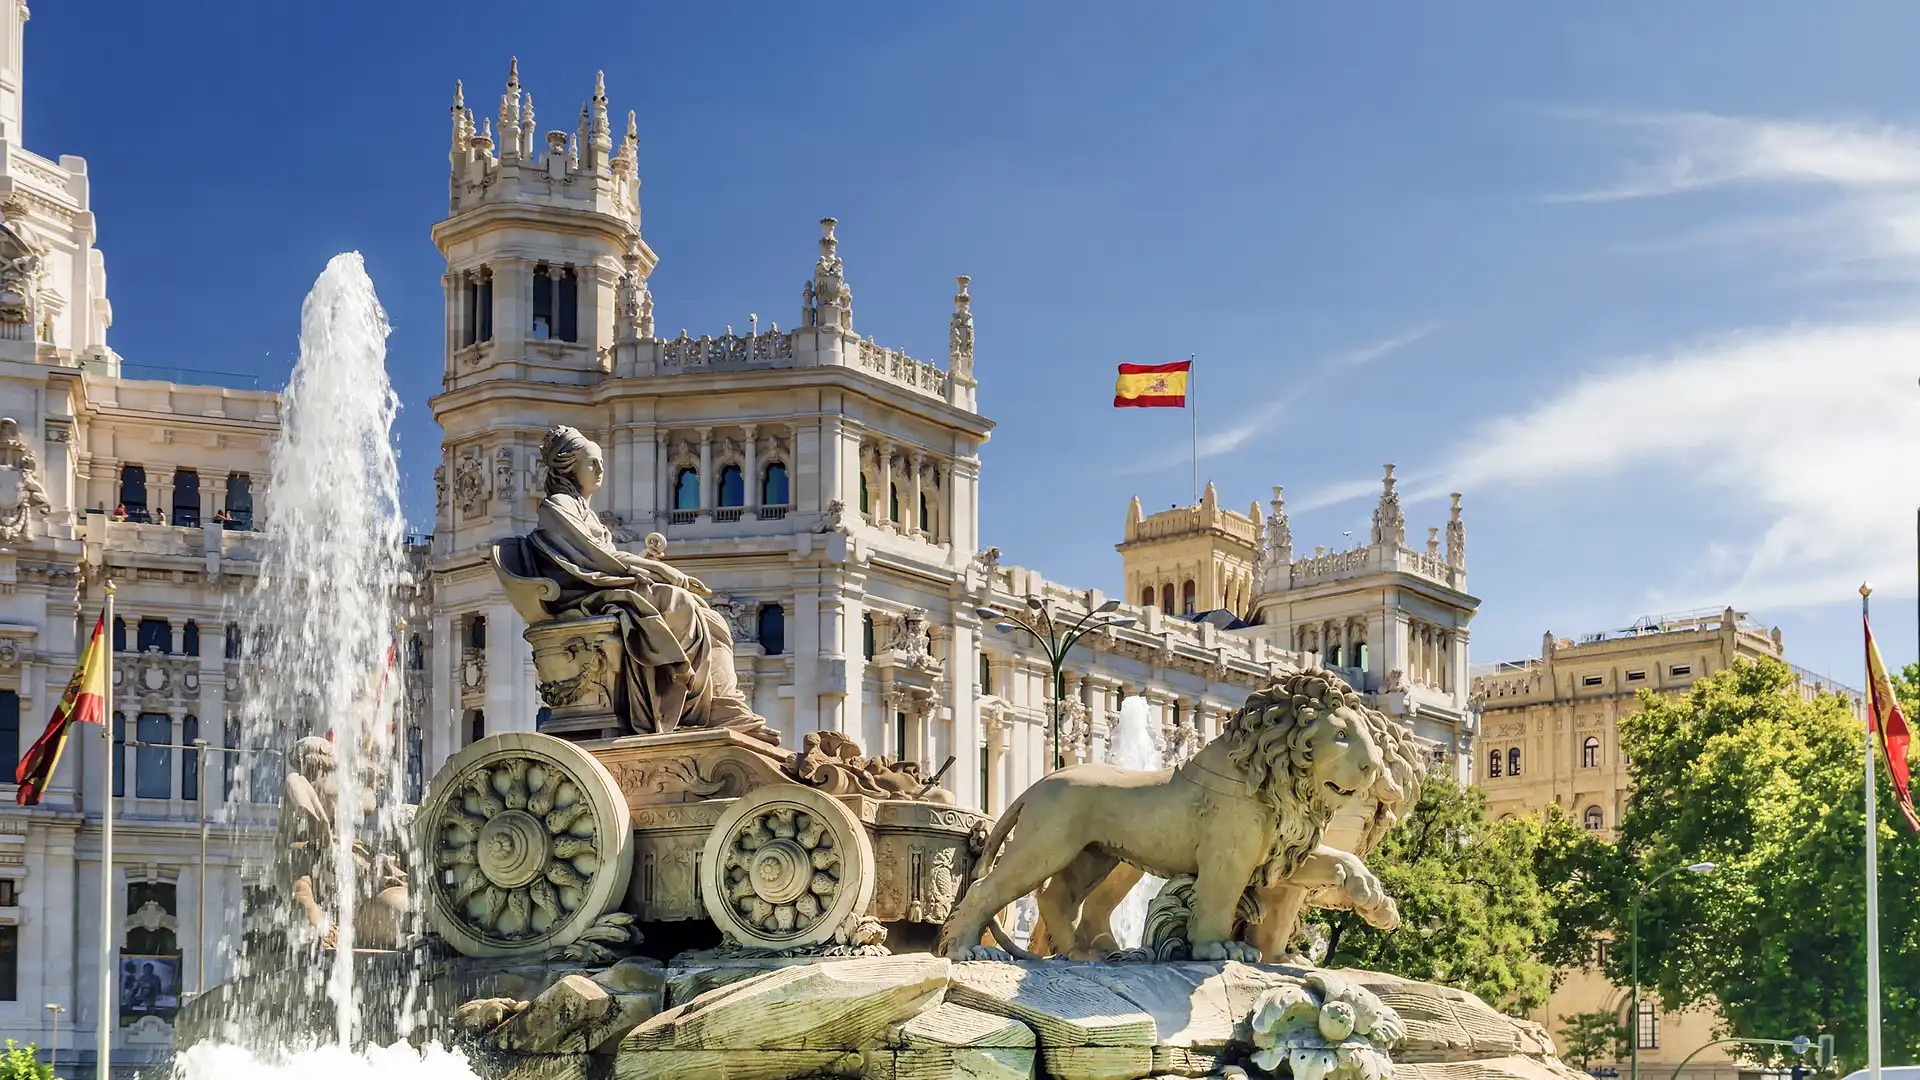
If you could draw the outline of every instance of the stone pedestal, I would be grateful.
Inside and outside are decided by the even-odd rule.
[[[532,649],[539,696],[550,711],[550,717],[541,732],[578,739],[606,738],[623,734],[624,681],[622,676],[624,652],[619,619],[609,615],[595,618],[551,621],[531,625],[522,635]]]

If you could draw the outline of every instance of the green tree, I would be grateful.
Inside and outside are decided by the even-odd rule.
[[[1620,722],[1621,749],[1632,776],[1632,793],[1617,841],[1618,878],[1593,883],[1596,892],[1610,897],[1620,946],[1609,951],[1609,973],[1624,986],[1630,954],[1623,935],[1634,884],[1676,865],[1709,860],[1721,868],[1711,876],[1675,874],[1643,897],[1640,922],[1640,979],[1669,1008],[1712,1003],[1732,1035],[1767,1038],[1833,1033],[1844,1070],[1858,1067],[1865,1059],[1865,1020],[1863,727],[1848,701],[1830,694],[1804,701],[1784,663],[1744,661],[1671,699],[1642,693],[1642,711]],[[1886,1061],[1920,1060],[1920,934],[1920,838],[1896,831],[1886,815],[1880,819],[1882,950]],[[1890,788],[1882,768],[1879,799],[1890,807]]]
[[[1394,932],[1375,931],[1350,911],[1313,912],[1326,941],[1324,964],[1361,967],[1454,986],[1476,994],[1497,1007],[1521,1013],[1546,1003],[1554,972],[1539,950],[1555,929],[1549,895],[1536,878],[1535,857],[1548,826],[1531,817],[1489,822],[1484,794],[1437,775],[1428,779],[1418,804],[1366,861],[1400,905],[1401,927]]]
[[[51,1066],[37,1061],[37,1047],[31,1044],[21,1046],[12,1039],[6,1039],[4,1052],[0,1052],[0,1080],[52,1080],[54,1074]]]
[[[1619,1016],[1608,1010],[1598,1010],[1560,1016],[1559,1048],[1562,1059],[1585,1071],[1591,1069],[1594,1061],[1619,1060],[1628,1054],[1627,1032]]]

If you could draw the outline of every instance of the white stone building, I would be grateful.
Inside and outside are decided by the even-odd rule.
[[[455,86],[449,215],[432,232],[447,261],[445,390],[430,403],[444,433],[431,561],[432,624],[416,648],[426,664],[425,772],[481,734],[533,727],[539,708],[523,624],[501,593],[487,558],[493,540],[531,530],[542,486],[537,449],[548,426],[569,423],[602,443],[608,469],[600,510],[620,540],[636,546],[653,531],[665,536],[672,560],[711,585],[734,626],[740,676],[753,702],[791,745],[812,729],[852,731],[870,751],[953,766],[946,779],[963,803],[999,809],[1050,762],[1049,668],[1028,642],[983,625],[976,608],[1023,609],[1029,596],[1049,599],[1071,618],[1106,600],[1098,591],[1071,589],[1001,561],[979,538],[980,452],[993,426],[975,407],[974,322],[966,277],[957,278],[945,364],[913,358],[856,334],[852,277],[828,218],[793,328],[659,335],[648,280],[660,261],[641,235],[637,143],[632,114],[617,149],[603,85],[577,131],[538,133],[515,67],[494,115],[477,121]],[[1257,626],[1231,630],[1150,607],[1123,606],[1139,625],[1088,637],[1067,665],[1068,749],[1097,756],[1122,696],[1145,695],[1175,753],[1211,736],[1252,687],[1321,651],[1448,754],[1465,748],[1465,624],[1477,602],[1464,593],[1464,532],[1448,559],[1406,548],[1401,519],[1336,567],[1322,557],[1291,561],[1291,539],[1276,501],[1281,544],[1258,552],[1265,587],[1253,603]],[[1376,644],[1367,662],[1323,651],[1354,629]],[[1382,510],[1399,511],[1389,483]]]
[[[14,806],[13,765],[46,725],[101,609],[106,579],[118,586],[116,693],[121,768],[115,794],[114,947],[138,964],[153,963],[167,993],[152,1009],[121,1002],[116,1064],[130,1067],[160,1058],[170,1043],[169,1000],[226,975],[223,951],[203,946],[202,911],[214,938],[241,904],[232,829],[211,829],[205,892],[201,892],[200,814],[246,822],[257,815],[229,802],[224,754],[206,760],[179,749],[202,737],[222,747],[229,728],[227,693],[236,665],[226,649],[227,613],[254,573],[255,535],[212,520],[224,510],[250,521],[253,477],[262,475],[279,419],[278,395],[124,365],[107,343],[112,316],[85,160],[67,155],[51,161],[26,150],[21,137],[21,53],[27,10],[22,0],[0,0],[0,761],[5,767],[0,803],[0,1036],[48,1046],[50,1005],[59,1006],[61,1076],[91,1076],[97,1016],[100,921],[103,729],[78,728],[43,801],[33,809]]]

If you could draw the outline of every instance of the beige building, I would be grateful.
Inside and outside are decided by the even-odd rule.
[[[1146,516],[1137,497],[1132,500],[1127,516],[1123,543],[1116,545],[1123,558],[1123,595],[1143,608],[1156,607],[1164,614],[1190,617],[1211,612],[1225,612],[1242,621],[1252,615],[1255,559],[1264,546],[1263,521],[1256,501],[1245,516],[1220,506],[1214,483],[1207,482],[1199,506],[1175,507]]]
[[[1631,780],[1618,748],[1619,720],[1639,710],[1638,691],[1682,694],[1700,679],[1728,669],[1739,659],[1784,658],[1780,630],[1757,625],[1744,614],[1731,609],[1643,619],[1627,629],[1584,634],[1577,641],[1544,634],[1541,658],[1483,665],[1474,672],[1472,694],[1481,711],[1482,737],[1476,775],[1496,818],[1560,807],[1590,830],[1615,829],[1625,811]],[[1655,999],[1643,994],[1636,1031],[1643,1074],[1670,1075],[1681,1058],[1716,1038],[1710,1009],[1666,1013]],[[1567,973],[1536,1019],[1558,1033],[1565,1016],[1608,1009],[1627,1021],[1630,992],[1606,980],[1595,967]],[[1726,1080],[1753,1071],[1715,1050],[1700,1054],[1687,1068],[1694,1080]],[[1802,672],[1799,693],[1840,692],[1860,701],[1858,692]]]
[[[131,1068],[160,1060],[171,1047],[170,1018],[181,993],[228,977],[233,953],[217,942],[236,929],[243,894],[235,827],[270,820],[235,784],[238,754],[192,752],[195,739],[238,750],[233,693],[242,663],[228,643],[227,627],[259,564],[255,486],[279,427],[279,397],[246,379],[138,367],[115,354],[107,337],[113,318],[86,161],[76,157],[44,158],[24,148],[20,126],[25,3],[0,0],[0,781],[0,1036],[48,1046],[50,1006],[58,1006],[61,1076],[91,1076],[99,1014],[96,954],[101,935],[102,813],[111,803],[116,823],[114,862],[107,880],[115,913],[112,943],[123,967],[152,965],[162,993],[152,1002],[123,996],[115,1010],[116,1064]],[[109,579],[118,587],[114,725],[77,728],[40,805],[17,807],[12,782],[18,758],[44,729],[98,616]],[[101,790],[105,735],[116,757],[116,783]],[[214,819],[204,864],[200,857],[202,816]]]

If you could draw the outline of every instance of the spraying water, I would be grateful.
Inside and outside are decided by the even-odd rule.
[[[1108,763],[1124,768],[1148,770],[1165,768],[1164,755],[1153,738],[1149,717],[1149,703],[1142,697],[1134,696],[1123,699],[1108,750]],[[1148,905],[1163,883],[1163,879],[1146,874],[1133,888],[1111,915],[1111,927],[1117,944],[1123,948],[1135,948],[1141,944]]]
[[[378,1030],[404,1032],[418,978],[406,956],[387,952],[376,965],[355,954],[356,939],[379,925],[373,917],[405,910],[405,838],[410,820],[392,711],[399,687],[387,685],[405,566],[397,465],[390,432],[398,404],[384,367],[388,323],[359,254],[350,252],[331,259],[301,307],[300,355],[283,398],[283,418],[260,522],[264,535],[262,567],[246,616],[248,685],[243,714],[256,800],[284,784],[290,767],[312,782],[313,799],[281,810],[283,837],[291,814],[318,836],[295,871],[285,851],[278,851],[277,885],[301,898],[274,908],[274,955],[244,958],[242,967],[263,977],[302,981],[288,993],[239,992],[223,1020],[222,1036],[187,1049],[175,1062],[175,1075],[190,1080],[238,1077],[345,1080],[398,1073],[427,1080],[473,1076],[459,1055],[366,1047],[369,1007],[397,1014],[379,1017]],[[330,1005],[333,1040],[313,1046],[314,1016],[284,1006],[293,997]],[[369,994],[368,970],[407,985]]]

